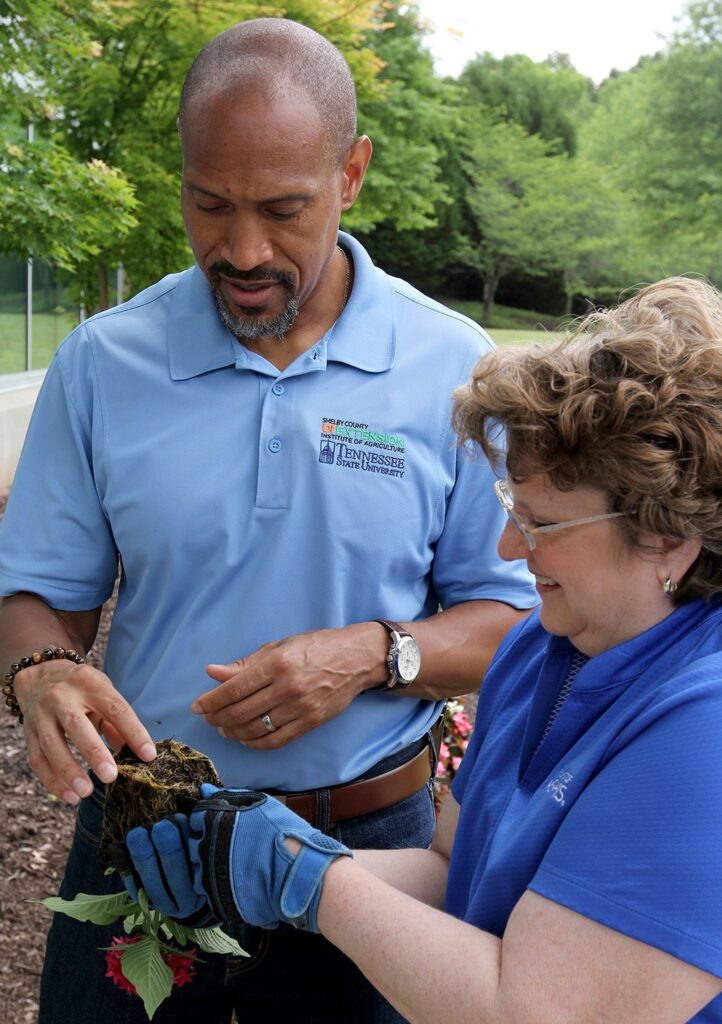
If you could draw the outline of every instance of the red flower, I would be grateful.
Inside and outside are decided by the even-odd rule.
[[[116,986],[130,994],[137,994],[136,987],[123,975],[121,963],[123,954],[122,948],[140,941],[141,935],[125,937],[112,937],[112,945],[117,948],[106,950],[105,957],[107,968],[105,976],[111,978]],[[190,948],[187,953],[171,953],[166,951],[162,951],[162,957],[173,973],[173,987],[180,987],[192,981],[195,974],[194,962],[188,958],[196,955],[196,948]]]
[[[180,987],[192,981],[195,975],[195,968],[193,962],[188,956],[196,956],[196,949],[193,947],[189,949],[187,954],[181,953],[168,953],[163,955],[164,960],[173,972],[173,983],[175,987]]]

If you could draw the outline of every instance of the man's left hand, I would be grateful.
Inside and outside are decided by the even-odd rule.
[[[201,696],[191,705],[194,712],[202,715],[226,737],[235,739],[253,749],[273,749],[281,747],[341,713],[358,694],[384,680],[386,672],[385,663],[388,641],[385,629],[375,622],[365,622],[338,629],[312,631],[267,644],[247,657],[226,665],[209,665],[206,672],[221,684]]]

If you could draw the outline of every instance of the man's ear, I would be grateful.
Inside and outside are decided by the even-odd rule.
[[[370,139],[364,135],[357,138],[348,151],[345,160],[343,174],[343,189],[341,199],[342,210],[348,210],[355,202],[361,189],[366,171],[371,159],[373,148]]]

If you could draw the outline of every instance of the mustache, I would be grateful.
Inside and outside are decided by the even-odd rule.
[[[277,269],[267,265],[260,265],[248,271],[240,271],[231,264],[225,261],[217,261],[209,266],[208,271],[209,277],[214,281],[218,280],[221,276],[244,283],[254,283],[258,281],[280,283],[292,291],[295,287],[295,281],[289,272]]]

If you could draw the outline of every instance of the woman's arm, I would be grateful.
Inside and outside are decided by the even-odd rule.
[[[358,850],[354,852],[354,860],[368,872],[396,889],[432,907],[443,908],[448,871],[449,859],[458,821],[460,807],[450,794],[444,801],[430,849],[370,850]],[[288,838],[286,842],[294,852],[298,852],[299,844]]]
[[[327,871],[317,920],[322,933],[352,959],[385,997],[413,1024],[436,1024],[451,1017],[459,1024],[683,1024],[722,990],[722,981],[646,944],[640,943],[531,892],[525,893],[511,916],[503,941],[404,894],[362,868],[362,861],[338,860]]]

